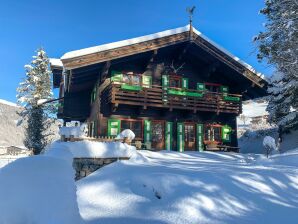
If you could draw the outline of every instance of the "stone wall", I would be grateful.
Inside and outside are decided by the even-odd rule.
[[[130,158],[126,157],[121,157],[119,158],[74,158],[73,163],[73,167],[75,170],[76,171],[75,180],[78,180],[82,178],[87,176],[98,169],[104,166],[112,163],[118,160],[127,160]]]

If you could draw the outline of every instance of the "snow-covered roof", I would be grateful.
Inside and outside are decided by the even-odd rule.
[[[59,59],[54,58],[50,58],[49,61],[50,61],[50,65],[56,67],[61,67],[62,69],[63,65],[63,64],[61,60]]]
[[[119,41],[92,47],[82,49],[68,52],[64,54],[61,58],[61,60],[73,59],[74,58],[86,55],[97,53],[122,47],[140,43],[152,40],[177,34],[190,31],[190,25],[186,25],[186,26],[178,28],[168,30],[156,33],[135,38]],[[265,79],[264,75],[263,74],[258,72],[250,65],[246,63],[234,55],[224,48],[208,38],[199,31],[197,29],[193,28],[193,32],[229,56],[246,68],[255,74],[263,79]],[[58,63],[59,59],[55,59]],[[59,61],[59,64],[60,62],[62,66],[62,61]]]
[[[86,55],[100,52],[117,48],[130,45],[139,43],[151,40],[168,36],[185,32],[189,31],[189,25],[187,26],[178,28],[164,31],[148,35],[130,39],[115,42],[101,45],[82,49],[69,52],[65,53],[61,58],[62,60],[67,59],[69,59]]]

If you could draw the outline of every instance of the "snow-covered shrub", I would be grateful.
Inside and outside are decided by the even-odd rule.
[[[272,154],[276,152],[277,151],[277,147],[275,141],[275,139],[270,136],[266,136],[263,141],[263,145],[265,150],[265,153],[268,159],[269,154]]]
[[[135,137],[135,135],[133,131],[129,129],[126,129],[124,130],[115,138],[120,139],[126,139],[124,138],[131,140],[133,140]]]

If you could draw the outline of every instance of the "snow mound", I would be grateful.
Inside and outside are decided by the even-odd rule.
[[[83,157],[96,158],[94,157],[103,158],[110,158],[127,157],[131,157],[136,151],[136,147],[132,146],[125,143],[117,142],[99,142],[91,141],[83,140],[85,141],[69,142],[65,142],[57,141],[51,144],[46,151],[46,154],[50,154],[52,156],[58,155],[60,149],[64,149],[71,153],[72,158],[77,157]],[[64,156],[68,159],[68,154]]]
[[[135,135],[133,131],[129,129],[127,129],[123,130],[119,135],[117,135],[116,139],[121,139],[128,138],[126,139],[133,140],[135,137]]]
[[[74,171],[71,165],[60,159],[44,156],[34,156],[20,159],[9,164],[0,170],[0,224],[29,224],[33,223],[38,224],[52,223],[75,224],[81,223],[81,219],[76,199],[76,188],[74,180]]]

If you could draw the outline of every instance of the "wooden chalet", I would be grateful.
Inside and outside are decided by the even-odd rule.
[[[236,118],[242,111],[242,101],[266,95],[267,84],[263,77],[250,66],[240,60],[207,38],[190,25],[181,28],[165,31],[150,35],[84,49],[70,52],[62,56],[61,61],[51,61],[51,66],[55,88],[60,88],[61,105],[57,116],[66,122],[76,120],[89,123],[89,136],[95,137],[102,136],[115,136],[125,129],[130,129],[136,134],[136,138],[153,150],[173,150],[182,151],[191,150],[224,149],[237,150],[237,131]]]

